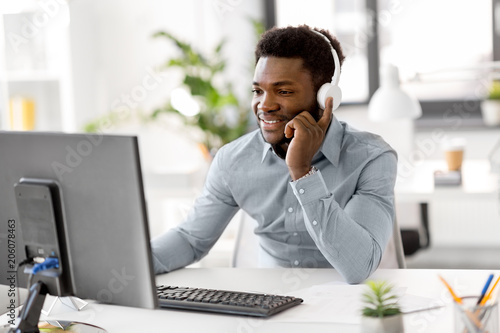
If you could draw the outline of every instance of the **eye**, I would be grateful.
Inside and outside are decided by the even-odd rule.
[[[290,95],[294,93],[292,91],[282,90],[278,92],[280,93],[278,94],[283,95]]]
[[[255,89],[252,89],[252,93],[255,95],[261,94],[263,92],[259,89],[257,88],[253,88]]]

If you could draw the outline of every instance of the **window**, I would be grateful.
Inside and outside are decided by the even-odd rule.
[[[367,103],[379,84],[379,67],[387,63],[393,63],[399,67],[403,88],[412,93],[420,100],[425,118],[432,118],[436,120],[459,103],[469,103],[466,108],[470,118],[480,119],[480,107],[478,101],[482,98],[492,77],[491,70],[485,69],[492,60],[500,59],[500,46],[496,52],[494,45],[500,44],[500,32],[494,33],[496,24],[493,19],[493,8],[498,7],[497,14],[500,18],[500,0],[350,0],[317,0],[313,2],[306,2],[298,0],[275,0],[275,22],[277,26],[295,25],[303,23],[328,29],[339,38],[346,54],[340,84],[343,91],[345,103]]]
[[[342,89],[343,95],[343,103],[366,102],[369,96],[368,81],[367,43],[370,38],[367,28],[364,1],[354,0],[316,0],[312,2],[306,2],[302,0],[276,0],[276,25],[281,27],[289,25],[306,24],[310,26],[329,30],[339,39],[346,57],[342,69],[339,85]]]
[[[492,60],[492,38],[491,1],[485,0],[476,1],[464,0],[397,0],[379,0],[379,44],[380,64],[392,63],[399,67],[403,88],[411,92],[421,101],[481,98],[480,94],[484,85],[484,80],[488,78],[488,72],[478,66]]]

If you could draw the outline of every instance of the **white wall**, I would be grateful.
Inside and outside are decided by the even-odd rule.
[[[251,25],[246,17],[263,18],[261,1],[230,1],[222,0],[206,1],[186,0],[182,1],[142,0],[110,0],[104,1],[94,0],[70,1],[71,19],[71,44],[77,123],[80,126],[99,115],[105,114],[114,107],[133,105],[148,111],[165,102],[170,89],[177,86],[179,78],[174,75],[154,77],[161,83],[153,89],[148,89],[146,97],[139,95],[139,88],[147,77],[151,75],[150,71],[175,55],[175,48],[165,40],[151,38],[153,33],[160,30],[165,30],[192,44],[197,48],[205,52],[211,51],[222,38],[228,39],[225,51],[229,60],[228,75],[238,89],[240,96],[250,89],[252,73],[249,68],[252,64],[254,46],[256,42]],[[132,95],[131,101],[127,102],[122,99],[122,95]]]

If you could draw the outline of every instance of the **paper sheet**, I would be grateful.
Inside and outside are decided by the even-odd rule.
[[[362,299],[362,294],[367,290],[367,286],[363,284],[357,285],[352,285],[336,283],[327,283],[329,284],[316,285],[306,289],[294,291],[291,295],[304,299],[303,304],[287,310],[270,318],[269,320],[284,322],[321,322],[351,324],[360,324],[361,320],[361,310],[363,306]],[[409,312],[427,309],[436,304],[436,300],[429,298],[413,295],[405,293],[406,288],[396,288],[394,292],[400,296],[399,304],[402,312]]]

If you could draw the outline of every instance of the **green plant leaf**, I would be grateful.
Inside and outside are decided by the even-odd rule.
[[[362,300],[365,306],[362,310],[362,314],[365,316],[374,317],[382,317],[394,315],[400,313],[400,309],[398,303],[397,304],[398,298],[393,292],[393,286],[386,281],[375,281],[371,280],[366,282],[368,288],[362,295]]]
[[[198,96],[202,96],[206,97],[215,89],[210,81],[204,79],[197,76],[187,75],[186,74],[183,83],[190,88],[190,91],[192,95]]]

